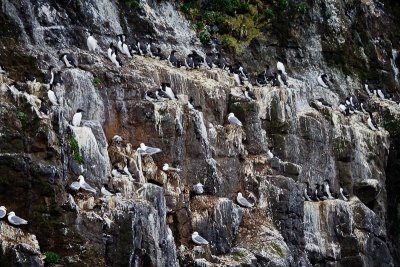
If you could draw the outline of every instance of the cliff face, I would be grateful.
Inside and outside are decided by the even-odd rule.
[[[361,113],[347,118],[336,107],[349,93],[365,97],[364,80],[372,80],[396,94],[399,89],[398,61],[399,38],[397,14],[400,9],[395,1],[307,1],[307,13],[300,18],[287,11],[280,14],[240,55],[228,55],[238,59],[251,71],[260,71],[266,63],[275,64],[278,59],[284,62],[289,76],[288,87],[253,87],[258,101],[249,102],[228,72],[217,69],[190,70],[173,68],[163,61],[137,55],[131,60],[123,58],[124,66],[118,71],[107,58],[106,49],[111,41],[116,42],[115,35],[125,32],[130,42],[133,36],[155,43],[168,53],[174,48],[182,58],[193,49],[205,54],[211,48],[202,46],[187,20],[179,13],[179,3],[162,1],[141,1],[138,8],[108,0],[70,1],[1,1],[0,23],[0,63],[8,69],[8,75],[0,75],[0,203],[30,222],[19,230],[0,220],[0,266],[42,266],[44,252],[51,251],[60,255],[62,265],[71,266],[398,266],[399,225],[398,190],[400,109],[395,102],[370,98],[381,130],[373,132],[366,124],[368,116]],[[52,108],[49,117],[39,111],[39,101],[48,102],[46,88],[41,83],[21,84],[27,93],[10,90],[12,80],[22,81],[24,71],[33,72],[42,83],[42,74],[50,64],[63,71],[64,85],[54,88],[61,104]],[[330,180],[332,189],[338,193],[340,183],[350,190],[351,200],[303,201],[304,182],[321,183],[326,179]],[[159,86],[163,82],[170,82],[180,99],[153,103],[143,100],[146,92]],[[97,193],[71,192],[69,186],[81,173]],[[80,68],[65,69],[56,52],[72,52]],[[138,157],[134,150],[141,144],[162,148],[162,153]],[[87,51],[85,29],[93,31],[102,51]],[[122,168],[128,163],[133,179],[111,177],[111,169],[116,165]],[[106,198],[98,192],[105,182],[122,192],[116,196]],[[85,110],[82,127],[68,126],[77,108]],[[240,207],[236,201],[238,190],[255,205],[252,209]],[[195,230],[211,244],[197,247],[190,239]],[[329,89],[318,86],[317,75],[327,73],[331,79]],[[232,111],[243,123],[243,127],[227,124],[227,116]],[[318,108],[313,101],[323,96],[334,108]],[[191,187],[198,182],[204,183],[204,195],[194,195]],[[178,165],[182,172],[162,171],[163,163]],[[123,137],[123,145],[110,141],[115,134]],[[186,103],[191,96],[199,108],[190,109]],[[275,154],[274,159],[268,156],[269,149]]]

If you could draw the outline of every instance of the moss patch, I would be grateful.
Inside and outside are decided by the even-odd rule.
[[[76,139],[72,137],[69,140],[69,144],[73,158],[77,163],[82,164],[84,161],[83,157],[80,153],[80,150],[79,145]]]

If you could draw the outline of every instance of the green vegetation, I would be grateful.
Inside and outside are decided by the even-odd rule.
[[[139,8],[139,0],[118,0],[121,2],[125,4],[129,7],[135,9]]]
[[[56,253],[51,251],[48,251],[43,254],[46,256],[45,261],[46,263],[51,264],[58,264],[60,260],[60,256]]]
[[[28,124],[28,118],[27,114],[21,111],[18,111],[16,114],[17,118],[20,120],[22,127],[23,131],[24,130],[27,128]]]
[[[245,254],[240,251],[236,251],[232,253],[232,257],[235,261],[239,261],[245,257]]]
[[[102,83],[102,79],[100,77],[96,76],[94,77],[92,82],[93,86],[97,87]]]
[[[80,150],[79,145],[76,139],[72,137],[69,140],[69,145],[71,149],[73,158],[77,163],[82,164],[84,160],[83,161],[83,156],[80,154]]]
[[[270,1],[252,0],[247,1],[237,0],[181,0],[181,10],[192,23],[193,27],[197,32],[198,37],[203,44],[207,43],[212,36],[218,38],[225,47],[233,49],[236,53],[240,53],[243,48],[249,45],[252,40],[260,35],[265,29],[267,25],[271,23],[279,25],[282,19],[287,20],[288,16],[306,15],[308,9],[305,1],[294,3],[288,0],[274,0]],[[288,33],[285,30],[283,34]],[[212,27],[217,26],[217,28]]]

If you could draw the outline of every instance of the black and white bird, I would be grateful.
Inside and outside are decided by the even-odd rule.
[[[284,74],[283,71],[278,69],[278,72],[277,77],[279,81],[280,85],[285,84],[283,85],[288,86],[286,74],[285,76],[285,72]]]
[[[187,69],[193,69],[194,67],[194,61],[192,55],[188,55],[185,59],[185,65]]]
[[[245,97],[250,101],[256,101],[257,99],[255,95],[250,89],[247,85],[246,88],[244,92]]]
[[[339,111],[343,113],[343,114],[347,116],[350,115],[349,108],[349,106],[345,103],[340,103],[338,107]]]
[[[323,99],[325,98],[318,98],[315,103],[321,108],[326,107],[332,107],[331,103],[330,105],[326,100]]]
[[[114,52],[115,47],[114,46],[113,42],[111,42],[107,51],[107,54],[110,61],[113,61],[113,56],[112,56]]]
[[[323,73],[325,74],[322,74],[317,77],[317,82],[318,80],[319,85],[325,88],[329,88],[328,83],[329,85],[328,80],[327,74]]]
[[[117,35],[117,47],[122,54],[123,52],[123,46],[122,46],[126,39],[126,35],[124,34],[121,34]]]
[[[245,197],[243,197],[241,192],[238,192],[237,195],[236,199],[239,205],[243,206],[244,207],[251,208],[253,207],[253,203],[252,205]]]
[[[85,112],[81,109],[77,109],[77,110],[73,117],[72,121],[72,125],[76,127],[80,127],[81,122],[82,118],[82,113]]]
[[[229,123],[234,125],[243,126],[241,121],[233,114],[235,113],[229,113],[228,116],[228,121]]]
[[[325,186],[324,184],[325,191],[328,197],[328,199],[334,199],[333,195],[334,195],[331,191],[330,182],[327,178],[325,181]]]
[[[111,54],[111,60],[117,68],[123,67],[122,66],[122,62],[120,58],[118,53],[119,53],[117,49],[115,47],[113,51]]]
[[[36,82],[36,78],[34,74],[27,72],[25,72],[25,82],[30,83],[34,83]]]
[[[247,70],[245,70],[242,64],[243,63],[238,62],[237,64],[238,66],[237,68],[239,72],[239,76],[240,75],[242,80],[247,81],[249,78],[249,74]]]
[[[28,224],[28,221],[19,217],[14,214],[16,213],[12,211],[10,212],[9,213],[7,218],[9,223],[16,226],[24,225]]]
[[[119,167],[115,165],[112,170],[111,173],[112,177],[117,178],[122,178],[122,176],[128,176],[128,175],[124,170],[119,168]]]
[[[281,74],[287,75],[287,73],[286,73],[284,64],[282,62],[278,61],[277,64],[276,69],[277,67],[278,72],[280,71],[283,73]]]
[[[316,193],[318,200],[326,200],[327,198],[326,194],[325,196],[323,185],[317,184],[316,185]]]
[[[161,86],[161,90],[166,93],[171,100],[173,100],[177,99],[175,92],[172,90],[171,85],[170,83],[162,83]]]
[[[58,99],[54,91],[50,89],[49,89],[47,93],[49,101],[50,101],[53,106],[55,106],[59,105]]]
[[[168,61],[171,66],[178,67],[178,60],[175,55],[176,51],[177,52],[176,50],[172,50],[169,56],[168,57]]]
[[[64,84],[63,83],[62,73],[61,71],[57,71],[59,72],[55,73],[53,82],[52,87],[56,86]]]
[[[158,89],[156,92],[156,96],[158,100],[162,101],[163,100],[169,100],[170,98],[162,89]]]
[[[369,113],[372,112],[372,111],[368,105],[363,99],[360,104],[360,106],[361,110],[365,113]]]
[[[162,52],[161,48],[158,47],[157,50],[156,54],[154,54],[157,59],[162,60],[166,60],[169,58]]]
[[[67,68],[77,67],[76,61],[72,54],[70,53],[62,53],[59,58],[60,62],[61,60]]]
[[[375,87],[371,85],[369,85],[365,83],[364,86],[364,87],[366,91],[369,96],[373,96],[374,94]]]
[[[383,89],[376,89],[375,91],[374,89],[374,94],[383,100],[387,99],[386,98],[386,91]]]
[[[82,175],[79,175],[78,180],[79,181],[75,181],[70,185],[70,189],[74,190],[75,191],[79,191],[77,190],[82,189],[84,190],[92,193],[96,193],[96,190],[91,186],[87,183]]]
[[[371,130],[372,129],[374,131],[378,131],[379,129],[377,124],[375,120],[372,115],[372,112],[369,112],[369,116],[367,122],[367,123]]]
[[[195,193],[195,194],[199,195],[204,193],[204,188],[203,184],[201,184],[200,182],[194,185],[193,186],[193,190]]]
[[[156,101],[158,100],[157,95],[155,92],[150,91],[146,91],[145,94],[145,95],[144,99],[151,102]]]
[[[149,56],[153,58],[157,58],[158,50],[158,49],[152,42],[148,42],[150,43],[147,43],[147,49]]]
[[[44,83],[49,86],[51,86],[52,85],[54,81],[54,77],[55,75],[53,71],[54,67],[54,65],[53,67],[52,65],[48,67],[48,71],[45,73],[44,78]]]
[[[348,190],[344,187],[342,183],[340,183],[340,196],[344,201],[348,201],[348,200],[350,196]]]
[[[88,31],[87,32],[88,35],[87,40],[87,46],[89,51],[95,51],[98,47],[97,40],[93,37],[92,32]]]
[[[308,182],[305,182],[306,186],[306,187],[303,192],[304,196],[307,201],[313,201],[313,200],[315,197],[315,192],[313,192],[313,191],[310,187]]]
[[[103,184],[103,186],[101,188],[101,192],[104,196],[108,197],[116,195],[115,194],[110,192],[108,189],[108,185],[107,184]]]
[[[125,55],[129,58],[132,58],[131,52],[129,48],[129,47],[125,41],[123,42],[122,43],[122,51],[121,53]]]
[[[217,53],[217,57],[216,62],[215,62],[218,68],[223,69],[228,69],[229,67],[229,65],[225,58],[219,53]]]
[[[214,66],[215,57],[213,53],[206,53],[205,62],[204,62],[206,66],[208,69],[212,69],[215,65]]]
[[[350,99],[350,102],[352,106],[355,110],[359,110],[360,108],[360,103],[357,97],[353,94],[354,95],[351,95],[349,99]]]
[[[6,70],[4,66],[0,64],[0,75],[2,75],[6,74]]]
[[[6,215],[6,210],[5,206],[0,206],[0,219],[3,219]]]
[[[161,149],[153,147],[146,146],[144,143],[141,143],[139,149],[138,147],[137,152],[143,155],[152,155],[158,153],[162,152],[161,151]]]
[[[209,242],[198,234],[199,233],[195,231],[195,232],[192,233],[192,240],[195,244],[200,245],[208,245],[209,243]]]
[[[145,42],[139,40],[138,42],[137,40],[136,46],[138,50],[139,54],[143,56],[148,55],[149,51],[148,52],[148,47]]]

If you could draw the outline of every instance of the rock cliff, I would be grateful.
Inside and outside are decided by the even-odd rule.
[[[307,8],[301,18],[288,9],[262,29],[262,33],[237,54],[225,52],[232,62],[238,59],[253,74],[260,72],[267,63],[275,65],[278,60],[284,62],[288,75],[288,86],[251,87],[258,100],[249,102],[228,72],[220,69],[197,69],[173,68],[165,61],[138,55],[130,59],[122,56],[123,68],[117,69],[106,56],[110,41],[116,43],[116,34],[127,33],[129,43],[135,38],[153,42],[168,54],[174,48],[183,59],[193,49],[204,54],[212,49],[207,45],[202,45],[187,18],[180,12],[180,1],[46,0],[1,0],[0,19],[0,63],[8,72],[0,75],[0,203],[29,221],[28,225],[17,228],[0,219],[0,266],[38,266],[58,262],[67,266],[399,266],[399,228],[400,108],[396,102],[367,96],[363,83],[372,82],[399,96],[399,4],[394,1],[371,1],[311,0],[304,2]],[[314,202],[304,200],[305,182],[322,184],[328,178],[332,190],[338,193],[340,183],[350,190],[349,201],[337,199]],[[337,107],[351,93],[368,100],[379,124],[379,131],[372,131],[367,124],[368,115],[361,113],[346,117]],[[43,76],[50,64],[61,70],[64,83],[54,88],[61,105],[53,106],[49,103]],[[159,87],[162,82],[168,82],[178,95],[178,100],[152,102],[144,100],[145,93]],[[81,174],[97,193],[70,190],[70,185]],[[64,68],[57,51],[72,53],[77,60],[79,68]],[[101,48],[94,52],[87,51],[86,30],[92,31]],[[137,154],[140,143],[160,148],[163,152],[152,155]],[[69,125],[77,108],[84,109],[82,126]],[[242,208],[235,199],[239,190],[255,207]],[[210,243],[202,246],[193,243],[191,236],[195,230]],[[104,183],[120,192],[113,196],[104,196],[99,192]],[[129,169],[131,176],[114,177],[110,171],[116,167]],[[330,75],[329,88],[320,87],[316,78],[323,73]],[[232,111],[243,124],[242,128],[228,123],[227,116]],[[36,74],[37,82],[24,83],[24,71]],[[200,181],[204,186],[204,193],[196,196],[192,187]],[[332,108],[314,105],[319,96],[328,101]],[[163,163],[179,167],[181,171],[163,171]],[[40,106],[49,107],[48,115],[41,113]],[[187,105],[190,98],[195,102],[194,110]],[[54,253],[61,258],[53,262],[49,260]],[[122,138],[122,143],[112,139],[116,134]]]

